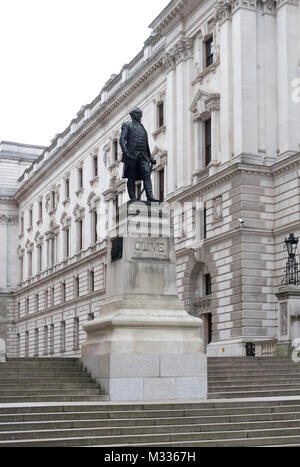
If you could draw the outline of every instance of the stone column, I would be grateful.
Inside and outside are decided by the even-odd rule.
[[[176,135],[176,117],[177,113],[176,102],[176,78],[175,59],[172,51],[165,55],[164,60],[167,76],[166,106],[168,110],[166,114],[166,125],[167,127],[166,142],[168,149],[168,195],[176,190],[177,184],[177,179],[176,168],[177,158]]]
[[[277,19],[276,23],[277,35],[277,60],[278,72],[277,76],[278,86],[277,85],[278,93],[279,142],[279,150],[280,154],[290,151],[299,151],[300,106],[300,103],[295,92],[297,85],[299,89],[299,85],[299,65],[300,32],[299,19],[299,0],[279,0],[277,3]]]
[[[0,277],[0,289],[6,289],[7,287],[7,283],[8,279],[7,275],[8,259],[8,216],[4,214],[0,216],[0,236],[1,240],[0,257],[1,272]]]
[[[232,53],[233,75],[233,126],[234,130],[233,141],[233,150],[235,157],[242,154],[253,155],[257,155],[258,151],[258,117],[257,62],[257,0],[237,0],[232,6]]]

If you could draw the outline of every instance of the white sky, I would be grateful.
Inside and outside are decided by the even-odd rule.
[[[167,4],[170,0],[0,0],[0,141],[9,141],[48,146],[55,135],[65,130],[82,106],[91,102],[98,94],[113,73],[119,73],[123,65],[131,60],[142,48],[151,31],[148,26]]]

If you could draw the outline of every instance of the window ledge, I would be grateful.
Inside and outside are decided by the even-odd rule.
[[[167,129],[166,125],[163,125],[154,132],[152,134],[153,138],[156,139],[162,134],[165,134],[166,133],[166,129]]]

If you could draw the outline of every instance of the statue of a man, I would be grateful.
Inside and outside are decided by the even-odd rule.
[[[141,122],[142,116],[142,111],[138,108],[134,108],[130,113],[132,121],[123,124],[120,140],[120,145],[122,149],[123,155],[122,161],[124,164],[123,178],[128,180],[127,186],[129,196],[132,201],[136,201],[136,181],[144,181],[144,187],[148,201],[153,202],[160,202],[154,198],[151,177],[152,165],[156,165],[156,161],[152,157],[149,146],[147,133]]]

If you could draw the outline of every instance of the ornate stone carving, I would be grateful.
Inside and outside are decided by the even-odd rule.
[[[163,63],[164,63],[166,71],[169,71],[175,68],[181,61],[189,59],[193,56],[193,41],[191,38],[183,37],[166,53],[163,59]]]
[[[258,0],[219,0],[215,8],[215,20],[221,22],[221,23],[230,18],[233,13],[240,8],[244,8],[253,10],[257,10],[257,4]]]
[[[223,218],[222,198],[221,196],[220,196],[213,200],[213,212],[214,220],[218,221],[219,220]]]
[[[18,225],[18,217],[17,215],[3,214],[1,215],[0,216],[0,225]]]

